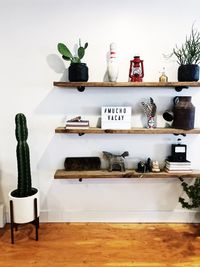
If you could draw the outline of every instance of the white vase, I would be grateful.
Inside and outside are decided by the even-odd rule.
[[[118,62],[116,56],[116,45],[115,43],[111,43],[110,46],[110,60],[109,58],[107,73],[108,71],[108,78],[110,82],[116,82],[118,77],[119,69]]]
[[[13,211],[14,215],[13,217],[14,223],[18,223],[18,224],[31,222],[32,221],[35,219],[34,200],[36,197],[37,201],[37,217],[39,217],[40,210],[39,205],[39,192],[36,188],[36,193],[33,195],[26,197],[16,197],[12,196],[12,192],[14,191],[13,189],[10,193],[9,191],[9,200],[12,200],[13,204]]]

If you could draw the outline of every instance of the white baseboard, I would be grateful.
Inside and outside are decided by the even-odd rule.
[[[68,211],[62,212],[50,211],[41,211],[40,218],[40,222],[99,222],[136,223],[200,223],[200,211],[178,210],[175,211],[130,211],[126,212],[126,211],[119,212],[119,211],[115,212],[111,211],[112,212],[98,211]]]
[[[55,211],[44,211],[43,209],[40,213],[40,222],[96,222],[119,223],[200,223],[200,211],[190,210],[161,211],[123,211],[119,212],[119,211],[114,212],[114,211],[109,212],[103,211],[67,211],[63,212]],[[7,221],[10,222],[9,218],[9,214],[7,212]]]
[[[0,204],[0,228],[3,228],[5,226],[6,222],[5,206],[2,204]]]

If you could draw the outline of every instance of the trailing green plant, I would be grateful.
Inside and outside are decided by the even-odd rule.
[[[18,197],[26,197],[32,195],[31,173],[30,164],[29,146],[27,145],[28,132],[25,115],[21,113],[18,113],[15,117],[16,128],[15,133],[17,141],[18,141],[16,151],[17,159],[18,175],[17,196]]]
[[[190,35],[186,37],[185,44],[184,42],[180,48],[176,45],[176,46],[173,50],[172,55],[171,53],[170,57],[174,55],[177,57],[177,62],[179,65],[194,64],[199,64],[200,62],[200,32],[192,26],[192,29]]]
[[[188,203],[184,198],[180,197],[179,196],[179,201],[182,205],[183,209],[184,208],[190,209],[200,207],[200,178],[196,178],[194,184],[192,185],[187,184],[182,178],[179,178],[181,182],[182,188],[183,186],[183,190],[187,195],[188,199]]]
[[[81,45],[81,41],[79,38],[79,46],[77,52],[77,54],[73,56],[72,54],[65,44],[61,43],[58,43],[57,48],[59,52],[62,56],[63,59],[69,61],[71,61],[71,63],[81,63],[81,59],[84,57],[86,48],[88,47],[88,43],[84,43],[86,44],[83,46]]]

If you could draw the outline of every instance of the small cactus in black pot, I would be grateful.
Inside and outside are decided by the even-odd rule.
[[[177,63],[181,66],[178,67],[178,81],[197,81],[199,80],[199,76],[200,70],[199,72],[200,56],[200,34],[199,30],[195,29],[193,24],[190,35],[186,36],[185,41],[180,47],[176,45],[169,57],[175,55],[177,59]]]
[[[79,38],[79,46],[75,55],[72,54],[68,48],[64,43],[58,43],[57,48],[63,59],[67,61],[70,61],[71,63],[68,70],[68,78],[70,82],[84,82],[88,81],[89,77],[88,68],[86,64],[87,63],[82,63],[81,61],[85,54],[85,51],[89,44],[86,42],[83,47]]]
[[[21,113],[18,113],[15,118],[16,128],[15,132],[17,141],[18,141],[16,151],[17,158],[18,176],[18,183],[17,190],[15,190],[15,193],[16,197],[25,197],[33,195],[35,193],[33,189],[32,188],[31,175],[30,162],[29,147],[27,143],[28,133],[28,132],[25,115]]]
[[[73,55],[68,48],[64,43],[58,43],[57,48],[59,52],[62,56],[63,59],[69,61],[71,61],[71,63],[81,63],[81,59],[84,57],[86,48],[88,47],[88,43],[85,43],[84,47],[83,45],[82,47],[81,41],[79,38],[79,46],[77,50],[77,54],[73,56]]]

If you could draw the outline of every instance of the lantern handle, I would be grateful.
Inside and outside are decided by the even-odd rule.
[[[130,64],[129,73],[129,78],[132,78],[132,68],[133,60],[130,60]]]
[[[141,64],[142,72],[141,78],[145,77],[144,76],[144,73],[143,60],[141,60]]]

